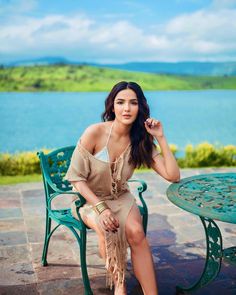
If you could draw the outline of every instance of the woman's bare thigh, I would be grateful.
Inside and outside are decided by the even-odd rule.
[[[132,229],[134,225],[143,227],[142,222],[142,217],[139,210],[138,206],[134,203],[127,217],[125,226],[126,236],[129,232],[131,228]]]

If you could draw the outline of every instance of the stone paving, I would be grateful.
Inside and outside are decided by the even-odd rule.
[[[64,295],[83,294],[83,287],[79,263],[79,248],[74,238],[66,228],[61,228],[53,235],[49,248],[48,260],[49,264],[46,268],[41,266],[41,257],[44,239],[45,213],[44,193],[42,183],[32,183],[0,187],[0,259],[1,263],[0,276],[0,294],[21,295],[21,294]],[[149,210],[148,237],[154,260],[160,295],[170,295],[175,294],[175,286],[179,284],[188,285],[194,282],[199,276],[203,268],[205,251],[205,241],[204,232],[199,218],[178,208],[167,200],[165,193],[169,183],[152,172],[134,174],[134,178],[144,179],[148,185],[148,191],[144,194]],[[105,288],[105,271],[103,262],[98,256],[96,236],[94,232],[88,230],[87,255],[87,262],[91,285],[95,295],[104,294],[112,294],[112,292]],[[195,293],[199,295],[236,294],[236,270],[234,266],[223,263],[219,276],[208,286]],[[223,234],[224,247],[236,246],[236,225],[217,222]],[[132,272],[130,259],[128,263],[127,280],[128,294],[137,295],[142,293]],[[236,168],[228,169],[183,169],[180,175],[184,177],[205,173],[220,172],[236,172]],[[70,199],[61,198],[53,206],[58,207],[69,206]],[[134,191],[135,187],[130,188]]]

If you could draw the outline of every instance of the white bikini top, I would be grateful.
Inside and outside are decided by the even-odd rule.
[[[106,162],[110,162],[108,150],[107,146],[111,135],[112,130],[114,123],[115,122],[113,122],[110,129],[109,134],[107,139],[106,144],[99,152],[94,155],[94,157],[102,161]]]

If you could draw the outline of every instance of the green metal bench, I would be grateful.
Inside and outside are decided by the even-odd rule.
[[[42,265],[47,267],[47,255],[50,238],[59,226],[64,225],[73,233],[79,244],[80,250],[81,269],[83,282],[86,295],[94,294],[91,289],[87,271],[86,258],[86,233],[88,228],[82,220],[79,213],[79,208],[84,205],[86,201],[80,193],[72,191],[72,187],[70,183],[63,179],[69,167],[72,154],[74,150],[75,146],[70,146],[55,150],[48,154],[44,154],[42,151],[37,153],[40,160],[40,164],[43,177],[46,201],[46,225],[45,238],[42,259]],[[52,208],[51,204],[53,199],[62,194],[73,195],[77,195],[78,199],[76,202],[78,216],[79,220],[75,219],[72,215],[70,208],[57,210]],[[139,198],[141,202],[139,206],[140,212],[143,218],[143,227],[146,235],[148,216],[148,212],[146,204],[142,196],[142,194],[147,188],[145,181],[132,179],[128,182],[137,182],[141,184],[137,189]],[[52,230],[51,226],[51,221],[54,220],[57,224]]]

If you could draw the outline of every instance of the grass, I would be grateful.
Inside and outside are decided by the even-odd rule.
[[[42,182],[42,178],[41,174],[34,174],[30,175],[26,175],[10,176],[1,176],[0,179],[0,185],[12,185],[20,183],[40,182]],[[136,169],[135,172],[136,174],[141,173],[148,172],[152,171],[152,169],[144,168],[139,168],[141,169]],[[235,166],[230,167],[228,166],[226,167],[202,167],[204,168],[225,168],[229,169],[231,168],[235,168]],[[201,167],[197,167],[195,168],[183,168],[186,169],[200,169]]]
[[[8,176],[1,176],[0,179],[0,185],[12,185],[22,183],[38,182],[42,181],[42,177],[41,174],[34,174],[30,175],[26,175]],[[141,169],[134,171],[137,173],[150,171],[150,169]]]
[[[30,175],[26,175],[8,176],[1,176],[0,179],[0,185],[8,185],[21,183],[38,182],[42,181],[42,177],[41,174],[34,174]]]
[[[41,174],[33,174],[29,175],[25,175],[9,176],[1,176],[0,179],[0,185],[11,185],[21,183],[39,182],[42,181],[42,177]],[[135,173],[147,172],[151,170],[146,168],[142,168],[141,169],[137,169],[136,168]]]
[[[95,67],[84,65],[54,65],[44,66],[25,66],[4,68],[0,68],[0,92],[28,92],[49,91],[74,92],[105,91],[109,91],[113,85],[122,80],[135,81],[142,86],[143,90],[189,90],[212,89],[236,89],[236,76],[212,77],[187,76],[169,75],[126,71],[122,70]]]

